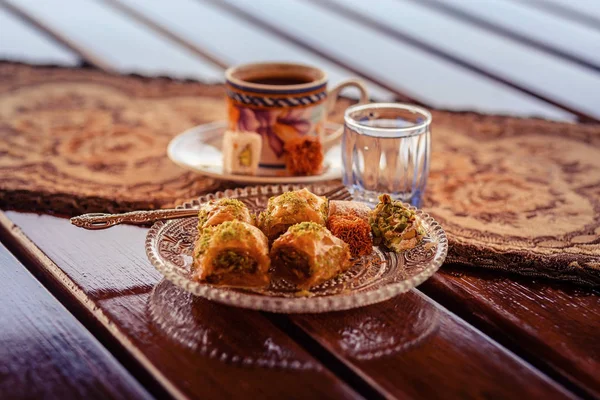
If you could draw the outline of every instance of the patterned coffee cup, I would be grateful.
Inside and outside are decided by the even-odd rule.
[[[230,131],[255,132],[262,136],[262,146],[258,171],[258,175],[279,175],[285,173],[285,143],[299,137],[313,138],[320,141],[325,150],[342,135],[342,129],[330,134],[326,134],[325,127],[326,118],[342,89],[349,86],[357,87],[360,91],[360,103],[368,103],[368,91],[361,81],[354,79],[347,80],[327,91],[327,74],[319,68],[293,63],[252,63],[229,68],[225,73],[228,102],[228,119]]]

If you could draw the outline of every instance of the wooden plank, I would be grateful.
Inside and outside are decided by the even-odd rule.
[[[339,312],[326,314],[292,316],[291,320],[358,374],[368,380],[387,397],[408,398],[484,398],[492,394],[497,398],[514,398],[523,396],[531,398],[559,398],[572,396],[536,370],[435,303],[417,291],[411,292],[383,303],[348,312]]]
[[[600,8],[595,0],[580,1],[566,0],[511,0],[552,14],[587,26],[594,29],[600,30]]]
[[[185,326],[174,324],[173,333],[168,333],[152,319],[148,303],[151,290],[161,278],[147,260],[144,252],[145,228],[119,226],[106,231],[88,232],[72,226],[68,220],[50,216],[7,212],[7,217],[0,214],[2,241],[10,240],[29,259],[36,260],[29,266],[45,278],[46,285],[56,290],[70,293],[71,301],[85,308],[110,335],[121,345],[174,397],[221,398],[353,398],[361,396],[351,389],[258,312],[239,310],[206,302],[196,305],[190,313],[193,320],[207,323],[202,335],[194,336],[194,346],[180,343],[176,338],[183,334]],[[244,364],[245,358],[258,359],[260,355],[265,358],[272,357],[286,361],[285,366],[275,368]],[[220,360],[224,353],[226,362]],[[8,218],[19,225],[14,226]],[[39,245],[38,249],[29,239]]]
[[[433,57],[426,53],[356,24],[350,24],[344,19],[310,4],[296,0],[283,2],[230,0],[225,1],[203,0],[247,19],[251,22],[269,29],[276,34],[286,34],[285,39],[293,39],[307,48],[333,57],[339,63],[359,72],[371,80],[375,80],[382,86],[408,95],[437,108],[477,110],[481,112],[504,113],[520,115],[540,115],[547,118],[573,120],[571,114],[533,98],[529,98],[512,89]]]
[[[178,0],[167,2],[158,1],[150,2],[142,0],[119,0],[120,4],[124,4],[130,9],[134,9],[136,13],[144,16],[152,24],[159,25],[171,35],[190,46],[212,55],[230,65],[261,61],[282,61],[306,63],[323,68],[328,74],[332,86],[355,74],[315,54],[265,31],[232,14],[224,12],[219,8],[192,0]],[[394,101],[393,93],[370,82],[367,83],[372,97],[380,101]],[[202,18],[202,24],[197,22]]]
[[[134,8],[129,6],[125,3],[117,0],[105,0],[106,3],[121,11],[128,16],[145,25],[191,52],[204,59],[210,62],[219,68],[224,69],[228,67],[226,62],[201,48],[190,41],[174,33],[168,28],[162,24],[157,22],[153,19],[148,17],[144,14],[139,12]]]
[[[80,45],[77,40],[72,40],[61,32],[48,28],[44,21],[37,16],[24,10],[24,9],[9,1],[2,1],[0,5],[20,19],[45,34],[56,42],[67,48],[77,55],[88,64],[104,70],[113,72],[114,70],[111,64],[105,61],[102,57]]]
[[[56,12],[56,4],[52,2],[39,2],[35,0],[12,0],[8,3],[15,10],[63,42],[68,42],[82,57],[97,67],[121,73],[137,73],[150,76],[168,75],[174,78],[189,78],[212,81],[222,80],[222,70],[166,39],[158,35],[154,31],[117,11],[106,4],[88,0],[61,0],[61,12]]]
[[[206,0],[205,2],[214,6],[220,7],[224,10],[231,13],[236,16],[243,19],[252,24],[280,37],[317,55],[333,63],[343,66],[357,76],[373,83],[393,93],[397,96],[398,101],[410,102],[422,105],[428,105],[422,101],[408,95],[406,92],[371,74],[366,73],[346,63],[339,57],[312,45],[290,33],[278,26],[270,23],[266,20],[258,17],[249,12],[232,4],[211,0]]]
[[[61,46],[50,40],[44,35],[31,28],[21,20],[1,7],[0,10],[0,59],[25,62],[35,64],[44,64],[68,66],[75,66],[79,64],[80,60],[76,54],[68,49]]]
[[[9,212],[7,216],[61,268],[53,267],[61,274],[63,283],[68,279],[80,290],[90,304],[119,331],[113,334],[130,349],[159,380],[173,393],[186,389],[185,395],[198,395],[208,387],[212,396],[253,395],[265,394],[289,397],[293,391],[299,397],[308,395],[333,396],[333,392],[349,395],[342,384],[325,374],[312,371],[278,371],[270,369],[241,369],[190,351],[171,343],[160,330],[153,328],[147,313],[149,290],[159,280],[149,277],[155,273],[142,252],[145,229],[134,227],[118,227],[105,231],[88,232],[70,226],[66,220],[53,217]],[[416,292],[367,309],[322,315],[292,317],[312,338],[341,360],[341,364],[358,380],[368,383],[382,396],[434,396],[434,392],[475,397],[483,392],[490,391],[506,397],[519,391],[538,396],[569,397],[568,393],[535,370],[487,338],[450,315],[435,303]],[[259,313],[225,307],[202,300],[193,308],[202,321],[211,321],[206,341],[213,343],[218,355],[235,349],[240,357],[261,353],[265,349],[236,338],[251,331],[253,336],[267,337],[293,359],[303,363],[314,360]],[[279,382],[272,387],[236,387],[235,383],[260,381]],[[505,388],[501,383],[505,379],[513,381],[513,385]],[[223,341],[224,332],[229,332],[231,342]],[[429,381],[437,382],[431,389],[424,388]],[[140,280],[146,280],[148,285],[140,285]],[[220,382],[217,389],[212,382]]]
[[[597,1],[593,0],[580,0],[576,1],[568,0],[533,0],[532,3],[537,3],[535,2],[550,4],[560,5],[579,12],[585,14],[592,15],[600,18],[600,5]]]
[[[600,33],[584,26],[548,13],[543,13],[519,3],[515,3],[508,1],[487,1],[484,8],[481,2],[467,2],[459,0],[422,0],[421,3],[438,9],[453,17],[499,34],[511,39],[540,49],[596,71],[600,72]]]
[[[533,97],[577,115],[583,121],[596,122],[600,120],[588,114],[554,99],[538,91],[531,89],[489,69],[460,56],[456,56],[453,51],[449,51],[435,42],[424,40],[414,32],[410,30],[410,22],[403,24],[401,28],[393,23],[406,7],[396,9],[397,14],[394,18],[389,12],[389,4],[384,8],[371,7],[363,2],[324,0],[310,0],[314,4],[335,13],[399,41],[423,50],[437,57],[457,65],[474,73],[481,75]],[[409,17],[406,21],[412,21],[413,28],[418,30],[418,25],[422,24],[422,20],[414,19]],[[380,22],[385,19],[388,15],[388,25]],[[408,31],[405,27],[409,27]]]
[[[421,286],[421,290],[444,304],[456,313],[494,337],[503,339],[503,343],[526,357],[529,361],[571,387],[579,388],[581,395],[600,398],[600,347],[597,342],[600,329],[600,291],[546,282],[511,278],[491,272],[454,268],[443,270]]]
[[[448,17],[444,14],[417,1],[380,0],[377,7],[372,7],[360,0],[350,0],[342,2],[338,0],[332,0],[328,2],[313,2],[321,5],[331,3],[339,5],[338,9],[349,8],[354,11],[355,21],[368,21],[369,28],[384,31],[386,35],[402,41],[428,52],[434,56],[454,63],[469,70],[483,75],[580,116],[583,120],[600,121],[600,112],[594,105],[600,102],[600,74],[534,48],[512,41],[493,33]],[[422,29],[425,23],[429,29]],[[396,24],[401,19],[402,25]]]
[[[4,246],[0,243],[0,291],[2,298],[0,305],[0,372],[0,392],[3,398],[21,399],[32,398],[80,398],[99,399],[112,398],[133,399],[152,398],[143,388],[57,300],[50,295]]]

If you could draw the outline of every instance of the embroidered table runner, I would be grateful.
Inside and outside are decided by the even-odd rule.
[[[170,162],[165,153],[166,145],[172,137],[192,126],[226,118],[224,86],[170,80],[111,75],[96,70],[38,67],[0,62],[0,207],[73,215],[86,212],[119,212],[137,209],[169,207],[210,190],[225,187],[217,181],[184,170]],[[600,286],[600,126],[559,123],[540,120],[433,111],[433,149],[430,178],[423,207],[442,223],[451,241],[448,261]],[[348,101],[341,100],[331,118],[339,123]]]

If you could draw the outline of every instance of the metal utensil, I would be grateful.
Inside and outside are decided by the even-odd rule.
[[[122,223],[137,224],[143,224],[160,220],[182,218],[196,216],[199,211],[196,209],[162,209],[158,210],[141,210],[118,214],[100,213],[91,213],[85,214],[71,218],[70,221],[73,225],[90,230],[94,230],[105,229]]]
[[[100,213],[91,213],[85,214],[71,218],[70,221],[73,225],[90,230],[96,230],[105,229],[122,223],[133,224],[145,224],[160,220],[173,219],[197,216],[198,209],[170,209],[148,210],[141,210],[118,214]],[[321,195],[331,200],[348,200],[352,197],[345,187],[339,186]]]

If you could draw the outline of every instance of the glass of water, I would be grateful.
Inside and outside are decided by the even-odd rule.
[[[357,200],[374,204],[378,202],[377,196],[382,193],[389,193],[391,197],[419,207],[425,190],[429,170],[431,138],[430,126],[432,118],[430,112],[422,108],[410,105],[393,103],[372,103],[349,107],[345,113],[345,124],[342,142],[343,174],[343,182]]]

